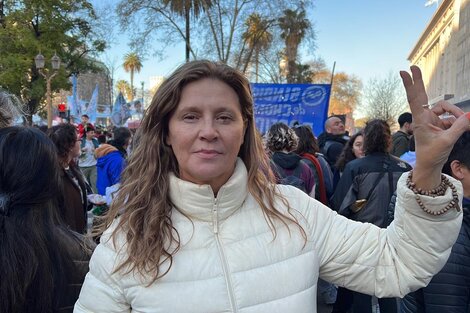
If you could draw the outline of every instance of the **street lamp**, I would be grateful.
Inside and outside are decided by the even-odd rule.
[[[51,81],[53,77],[57,75],[60,65],[61,60],[55,52],[54,56],[51,58],[51,62],[53,71],[54,72],[44,71],[45,65],[45,58],[40,52],[35,58],[35,65],[41,75],[45,78],[46,82],[47,90],[46,94],[47,100],[47,122],[48,128],[52,128],[52,109],[51,86]]]

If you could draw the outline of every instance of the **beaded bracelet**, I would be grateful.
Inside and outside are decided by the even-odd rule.
[[[460,211],[457,189],[449,180],[445,175],[441,174],[441,182],[439,186],[434,189],[430,190],[423,190],[420,188],[416,188],[415,182],[412,182],[412,172],[411,170],[408,176],[406,182],[407,187],[415,194],[415,198],[418,204],[423,211],[429,214],[434,215],[440,215],[455,207],[456,211]],[[421,199],[420,195],[424,195],[433,197],[440,196],[444,195],[448,187],[450,187],[452,191],[452,200],[442,209],[438,211],[432,211],[426,208],[423,203]]]

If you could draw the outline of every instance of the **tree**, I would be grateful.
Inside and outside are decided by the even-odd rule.
[[[246,57],[245,65],[242,71],[245,73],[248,66],[250,63],[254,51],[255,57],[255,79],[258,83],[259,71],[259,62],[260,52],[268,48],[272,41],[273,36],[268,30],[273,21],[274,20],[270,20],[264,19],[257,13],[252,13],[245,22],[246,29],[242,36],[242,37],[249,48],[249,51]]]
[[[132,90],[131,85],[125,80],[118,80],[116,83],[116,89],[123,94],[126,99],[130,99],[131,98]]]
[[[299,45],[306,34],[307,30],[311,28],[311,23],[306,17],[306,12],[302,4],[301,4],[297,10],[286,9],[282,14],[285,14],[278,19],[281,30],[281,37],[285,42],[285,55],[287,63],[287,82],[290,83],[294,82],[296,76],[296,72],[298,68],[297,63],[297,57]]]
[[[192,12],[194,17],[198,18],[205,8],[208,8],[212,6],[211,0],[163,0],[164,5],[170,5],[171,10],[179,15],[184,16],[185,20],[185,34],[186,58],[186,62],[189,62],[190,56],[191,47],[190,40],[190,13]]]
[[[264,19],[277,20],[282,10],[295,7],[304,2],[307,7],[313,0],[274,0],[270,1],[256,0],[201,0],[203,10],[195,18],[190,47],[190,52],[193,58],[197,59],[196,51],[208,59],[213,59],[223,63],[230,64],[239,69],[244,66],[244,62],[239,62],[243,44],[247,42],[242,38],[245,20],[252,14],[256,12]],[[117,7],[117,11],[122,29],[133,29],[132,40],[132,46],[146,51],[152,47],[156,47],[151,43],[155,40],[166,43],[167,45],[177,43],[179,38],[186,38],[182,23],[181,16],[174,12],[170,6],[164,4],[174,2],[169,0],[121,0]],[[270,23],[268,31],[273,33],[277,23]]]
[[[343,115],[351,116],[355,110],[359,103],[362,84],[361,80],[354,76],[343,72],[339,72],[334,74],[329,106],[329,115]],[[329,84],[331,81],[331,71],[327,69],[326,65],[323,59],[319,58],[307,63],[310,67],[313,76],[311,80],[312,83]]]
[[[124,60],[123,66],[125,71],[130,73],[130,87],[131,85],[130,101],[133,101],[134,97],[134,87],[133,83],[134,79],[134,72],[140,72],[142,65],[140,57],[134,52],[132,52],[125,55]]]
[[[400,78],[392,72],[389,72],[388,75],[383,78],[372,78],[368,83],[364,91],[361,103],[360,108],[365,115],[370,118],[377,118],[385,120],[392,126],[396,124],[398,116],[407,110],[407,102]]]
[[[58,74],[52,81],[52,92],[62,89],[68,89],[70,85],[68,78],[72,73],[77,74],[84,71],[99,71],[91,56],[98,52],[103,51],[106,45],[104,41],[99,39],[92,30],[95,17],[92,5],[86,0],[2,0],[0,35],[0,42],[9,44],[0,44],[0,85],[11,93],[17,95],[25,104],[27,122],[32,123],[32,115],[41,109],[41,100],[45,97],[46,82],[40,75],[34,64],[34,57],[40,52],[49,60],[56,52],[63,64]],[[45,65],[49,66],[50,62]]]

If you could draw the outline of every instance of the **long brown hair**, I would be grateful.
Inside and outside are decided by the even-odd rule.
[[[136,270],[142,274],[149,274],[153,277],[152,283],[168,273],[171,267],[174,254],[179,250],[180,244],[179,235],[171,220],[172,205],[169,195],[169,173],[173,172],[178,175],[179,170],[177,161],[171,147],[165,144],[169,129],[168,124],[171,116],[178,106],[184,87],[193,82],[206,78],[217,79],[227,84],[237,93],[246,127],[244,142],[241,147],[238,156],[242,159],[248,170],[248,189],[262,209],[275,238],[276,234],[273,219],[277,219],[286,225],[291,221],[300,228],[302,235],[306,240],[306,233],[292,214],[286,215],[275,208],[275,198],[280,196],[274,183],[274,177],[270,169],[269,162],[265,154],[260,136],[255,127],[253,109],[253,100],[248,80],[241,73],[226,65],[207,61],[193,61],[180,66],[160,87],[154,96],[142,122],[136,138],[137,145],[122,176],[122,186],[107,215],[100,232],[109,227],[117,215],[122,214],[119,222],[112,235],[114,244],[119,231],[124,230],[127,242],[127,257],[115,271],[125,268],[129,271]],[[169,265],[164,273],[161,268],[162,264],[168,261]],[[281,197],[284,204],[289,207],[287,201]]]

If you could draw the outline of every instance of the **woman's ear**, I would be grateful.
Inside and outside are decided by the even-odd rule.
[[[463,166],[460,161],[456,160],[455,160],[450,163],[451,172],[453,177],[459,180],[461,180],[465,177],[465,173],[463,171]]]

